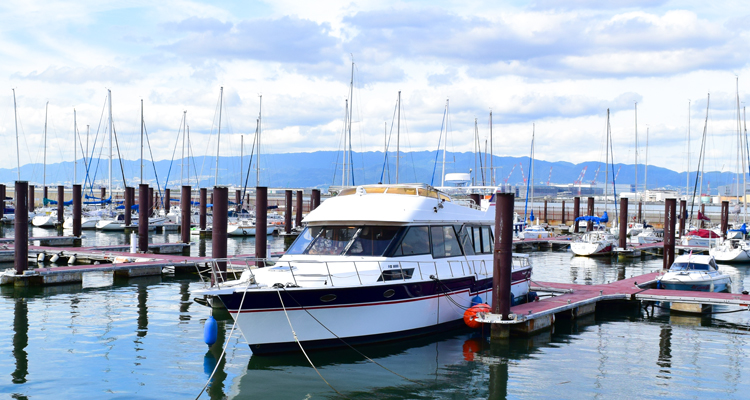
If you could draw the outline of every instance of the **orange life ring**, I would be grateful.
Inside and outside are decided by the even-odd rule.
[[[475,329],[481,327],[482,323],[476,321],[477,313],[486,313],[491,311],[489,304],[478,304],[471,307],[465,311],[463,318],[467,326]]]

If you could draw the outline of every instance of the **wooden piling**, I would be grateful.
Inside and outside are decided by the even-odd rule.
[[[579,221],[577,220],[580,216],[580,196],[579,198],[578,196],[574,198],[574,216],[573,214],[574,222],[574,233],[578,233],[579,225]]]
[[[0,184],[0,219],[4,218],[5,205],[6,195],[6,187],[4,184]]]
[[[664,234],[664,240],[663,269],[665,270],[670,268],[675,258],[675,238],[676,216],[676,199],[665,199],[665,211]]]
[[[544,203],[543,213],[543,217],[544,223],[548,223],[548,201],[549,200],[545,199],[543,205]]]
[[[15,181],[15,222],[14,231],[15,235],[14,248],[14,255],[15,271],[17,275],[22,275],[28,268],[28,215],[29,211],[27,207],[32,202],[29,199],[29,191],[33,189],[33,185],[28,185],[27,181]]]
[[[681,238],[685,234],[686,216],[686,200],[681,200],[680,203],[679,225],[679,229],[678,233]]]
[[[319,206],[320,206],[321,200],[321,193],[319,189],[312,189],[312,195],[311,193],[312,199],[312,207],[310,211],[311,211],[315,209]]]
[[[623,249],[627,249],[627,236],[628,214],[628,198],[621,198],[620,201],[619,229],[619,241],[618,246]]]
[[[728,227],[729,203],[728,201],[722,201],[721,208],[721,235],[723,239],[726,239]]]
[[[61,227],[64,222],[64,186],[58,184],[57,189],[57,222]]]
[[[509,320],[512,294],[511,289],[512,249],[514,196],[511,194],[496,192],[495,224],[494,229],[495,235],[493,259],[493,282],[492,313],[501,315],[503,320]],[[508,325],[498,324],[491,324],[491,341],[508,339],[510,331]]]
[[[191,186],[182,186],[181,191],[181,233],[181,239],[182,243],[190,243],[191,209]]]
[[[152,203],[149,199],[149,194],[153,193],[151,188],[146,184],[139,184],[139,193],[138,234],[138,250],[143,253],[148,252],[148,227],[149,207]]]
[[[588,197],[588,202],[587,207],[588,205],[587,214],[589,216],[594,216],[594,197]],[[592,231],[593,229],[593,222],[594,221],[591,220],[587,221],[587,231]]]
[[[561,209],[561,224],[565,225],[566,224],[565,205],[565,200],[562,200]]]
[[[28,198],[27,205],[27,212],[33,212],[34,210],[34,185],[28,185],[27,194]],[[18,204],[17,202],[16,205]]]
[[[207,188],[200,188],[199,193],[200,193],[199,200],[199,228],[202,232],[206,230],[207,220]]]
[[[292,190],[285,190],[285,212],[284,216],[285,222],[285,233],[290,235],[292,227],[292,212],[293,208],[292,203]]]
[[[171,206],[171,191],[169,188],[165,188],[164,195],[163,203],[164,203],[165,214],[170,212]],[[181,200],[182,202],[182,197]]]
[[[133,204],[132,205],[131,191],[135,189],[131,187],[125,187],[124,198],[124,222],[126,227],[129,227],[132,223],[132,217],[131,213]]]
[[[256,187],[256,225],[255,248],[255,254],[257,259],[264,259],[268,257],[266,248],[267,242],[267,211],[268,207],[267,200],[267,187]],[[257,267],[264,267],[266,263],[259,262]]]
[[[81,237],[81,227],[82,205],[82,186],[79,184],[74,184],[73,187],[72,198],[73,196],[73,214],[72,218],[73,226],[73,236],[77,237]]]
[[[296,203],[295,226],[299,228],[302,224],[303,199],[303,192],[300,190],[296,192]]]

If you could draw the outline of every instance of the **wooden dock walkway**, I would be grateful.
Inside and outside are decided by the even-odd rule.
[[[555,293],[559,295],[511,307],[511,320],[503,320],[499,314],[479,313],[476,321],[484,323],[509,325],[512,332],[528,334],[551,327],[556,318],[575,318],[595,312],[598,303],[607,301],[648,302],[666,302],[680,305],[677,310],[689,312],[701,312],[704,305],[727,305],[750,308],[750,295],[733,293],[717,293],[655,289],[656,279],[661,275],[659,271],[606,284],[592,285],[546,282],[537,282],[530,288],[535,291]],[[688,305],[698,305],[697,309]]]

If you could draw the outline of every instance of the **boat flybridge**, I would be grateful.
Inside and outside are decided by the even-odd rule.
[[[305,349],[341,346],[345,343],[364,343],[418,335],[462,323],[463,313],[477,295],[484,302],[491,302],[492,277],[494,206],[484,211],[455,204],[449,196],[425,184],[398,184],[394,185],[367,185],[342,190],[339,195],[324,202],[304,219],[307,226],[281,258],[263,268],[246,269],[236,281],[222,281],[220,274],[214,274],[214,285],[198,292],[211,302],[220,300],[226,306],[253,352],[259,354],[299,351],[296,338]],[[514,303],[526,301],[532,268],[527,255],[513,255],[511,295]]]

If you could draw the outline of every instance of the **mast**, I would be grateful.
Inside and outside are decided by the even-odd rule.
[[[702,191],[703,171],[703,167],[705,160],[704,161],[705,151],[705,145],[707,129],[707,124],[709,108],[710,100],[710,92],[707,98],[707,103],[706,116],[704,126],[703,138],[702,153],[700,159],[701,160],[700,165],[701,169],[700,170],[700,177],[699,198],[701,204],[702,202]]]
[[[610,123],[609,118],[610,120],[610,111],[611,110],[607,109],[607,122],[606,137],[606,141],[605,148],[606,146],[605,167],[605,213],[608,208],[608,177],[609,157]]]
[[[140,184],[144,184],[143,175],[143,147],[144,129],[143,106],[143,99],[141,99],[141,122],[140,126],[141,130],[140,141]]]
[[[186,124],[187,136],[187,172],[186,176],[188,185],[190,185],[189,175],[190,167],[190,155],[191,153],[190,148],[189,129],[189,125]]]
[[[475,124],[474,141],[473,139],[474,145],[474,156],[475,162],[474,173],[472,177],[472,185],[476,187],[476,175],[478,170],[477,168],[478,164],[477,155],[477,143],[478,129],[477,118],[475,118]]]
[[[261,148],[261,144],[262,112],[262,95],[259,95],[259,116],[257,120],[257,142],[258,146],[257,146],[256,169],[256,187],[260,186],[260,164]]]
[[[446,99],[445,113],[446,115],[446,138],[444,142],[443,156],[442,167],[442,171],[441,186],[445,186],[445,163],[446,157],[448,129],[448,115],[449,103],[449,99]]]
[[[77,134],[77,128],[76,111],[74,107],[74,162],[74,175],[73,184],[77,184],[77,148],[76,148],[78,143]]]
[[[348,98],[345,101],[345,109],[344,140],[343,149],[342,179],[342,186],[347,186],[348,182],[347,155],[347,124],[349,116],[348,115],[349,109],[348,102]]]
[[[534,170],[535,148],[535,125],[533,122],[532,127],[532,140],[531,161],[530,176],[531,190],[532,210],[533,212],[534,190]],[[538,226],[539,219],[537,215],[536,221]]]
[[[737,138],[738,142],[737,159],[737,170],[738,168],[736,184],[737,204],[738,208],[740,206],[739,185],[740,160],[742,151],[742,141],[740,133],[740,123],[739,106],[738,83],[738,77],[736,77],[737,91],[736,101],[737,111],[736,118],[737,126]],[[742,163],[744,166],[744,159]]]
[[[747,222],[747,216],[746,195],[747,191],[746,184],[746,167],[744,164],[746,157],[743,157],[743,177],[744,181],[743,184],[745,187],[745,195],[743,198],[744,209],[743,218],[743,222]],[[745,145],[744,150],[747,151],[748,144],[747,140],[746,117],[745,109],[744,105],[742,109],[743,113],[743,119],[744,129],[745,133],[744,138]]]
[[[223,104],[223,85],[220,89],[220,97],[219,120],[218,128],[217,145],[216,167],[215,176],[215,186],[218,186],[219,163],[220,145],[220,133],[221,119]]]
[[[353,80],[354,68],[353,55],[352,57],[352,64],[350,84],[350,93],[348,105],[349,105],[348,114],[348,135],[349,145],[348,152],[346,148],[344,149],[347,155],[348,165],[352,172],[352,184],[354,184],[353,179],[353,161],[351,149],[352,149],[352,139],[351,137],[352,133],[353,99]],[[347,183],[349,179],[347,175]]]
[[[113,152],[112,148],[113,130],[112,110],[111,97],[111,91],[112,90],[108,89],[109,115],[109,168],[109,174],[108,191],[111,197],[112,191],[112,172]],[[110,202],[109,208],[111,212],[112,205]],[[142,158],[141,163],[142,165]]]
[[[44,148],[43,153],[43,188],[46,188],[46,152],[47,130],[47,124],[48,108],[48,101],[45,106],[45,118],[44,133],[43,144]]]
[[[240,150],[241,154],[240,159],[240,182],[239,187],[243,187],[244,186],[243,181],[244,183],[243,176],[243,171],[244,159],[243,161],[244,153],[244,135],[241,135],[241,145]]]
[[[636,203],[638,200],[638,172],[637,174],[638,168],[638,145],[637,122],[637,102],[635,102],[635,197]]]
[[[737,115],[738,141],[740,145],[739,154],[741,154],[742,161],[743,189],[742,206],[744,210],[743,215],[743,222],[746,222],[747,216],[747,209],[746,205],[747,193],[747,187],[746,160],[746,156],[745,152],[746,148],[746,138],[747,137],[743,138],[742,133],[742,127],[740,115],[739,93],[738,86],[738,76],[736,79],[737,101]]]
[[[493,163],[494,154],[493,139],[493,134],[492,130],[493,126],[492,115],[492,111],[490,111],[490,175],[491,173],[490,178],[491,186],[495,186],[495,179]]]
[[[691,126],[690,125],[690,116],[691,112],[690,107],[691,102],[689,99],[688,116],[688,140],[687,144],[688,148],[687,153],[687,166],[686,189],[686,199],[689,194],[689,183],[690,179],[689,175],[690,171],[690,130]]]
[[[183,169],[184,171],[185,149],[186,124],[186,111],[183,112],[182,143],[182,150],[180,166],[181,167],[180,174],[180,185],[183,186],[184,184],[184,174]]]
[[[648,151],[649,131],[649,127],[647,127],[646,146],[645,163],[645,167],[644,188],[644,195],[647,188],[647,181],[648,161]]]
[[[397,165],[396,176],[396,184],[400,183],[399,182],[399,176],[400,148],[400,120],[401,98],[401,91],[399,91],[398,94],[398,111],[397,134],[397,157],[396,161]]]
[[[19,182],[21,180],[20,171],[20,159],[19,142],[18,135],[17,112],[17,107],[16,102],[15,89],[12,89],[13,93],[14,105],[14,112],[15,128],[16,136],[17,158],[17,174]]]

